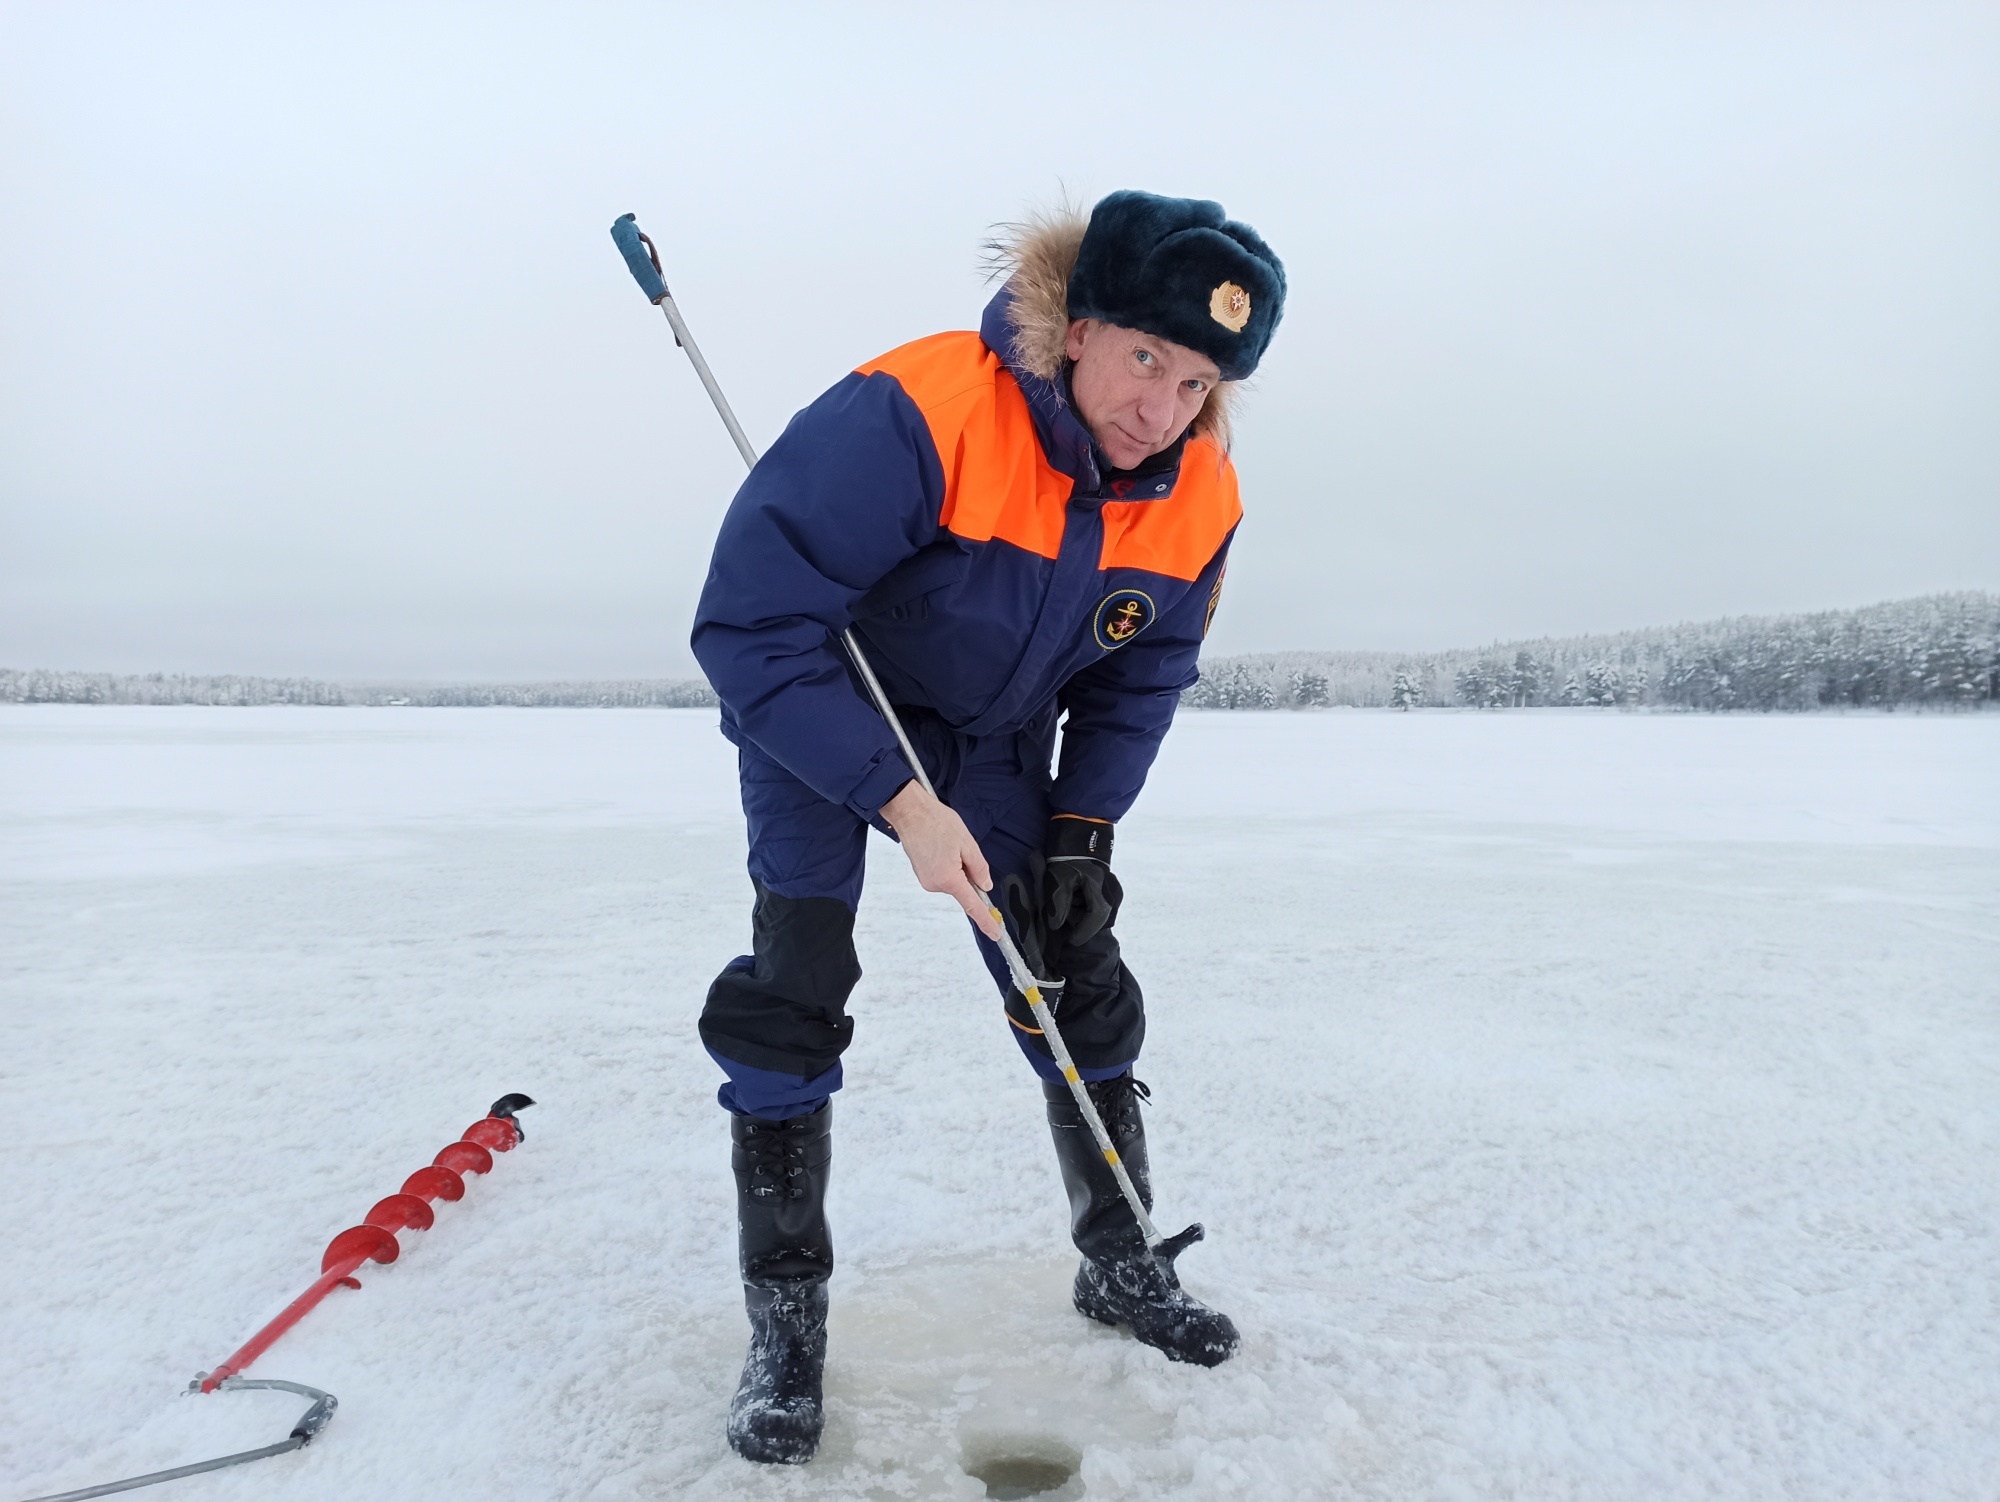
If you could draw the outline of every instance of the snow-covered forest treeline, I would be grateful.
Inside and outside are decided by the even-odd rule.
[[[242,706],[285,705],[467,707],[706,707],[718,703],[712,690],[702,680],[650,680],[505,684],[340,684],[309,679],[163,674],[132,675],[38,670],[24,671],[0,669],[0,702]]]
[[[2000,595],[1969,591],[1805,615],[1736,618],[1605,635],[1502,643],[1482,649],[1420,654],[1385,652],[1290,652],[1209,659],[1183,703],[1202,708],[1416,707],[1454,705],[1497,708],[1556,705],[1647,706],[1705,710],[1803,710],[1823,707],[1974,706],[2000,699]]]
[[[2000,595],[1966,591],[1808,615],[1736,618],[1596,636],[1548,638],[1436,653],[1302,651],[1209,658],[1183,703],[1196,708],[1425,707],[1651,706],[1703,710],[1803,710],[1824,707],[1975,706],[2000,699]],[[512,684],[336,683],[306,678],[0,670],[0,702],[249,706],[270,704],[452,707],[709,707],[718,700],[702,680],[577,681]]]

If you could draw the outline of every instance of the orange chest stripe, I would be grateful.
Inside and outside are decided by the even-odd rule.
[[[944,472],[945,492],[939,524],[968,541],[1000,540],[1051,560],[1059,555],[1072,481],[1047,463],[1026,400],[1012,377],[975,332],[953,332],[915,341],[858,368],[860,375],[883,373],[894,377],[925,418]]]
[[[1102,508],[1104,534],[1100,569],[1134,568],[1190,582],[1199,576],[1243,515],[1233,464],[1205,439],[1193,439],[1187,445],[1174,491],[1163,500],[1136,502],[1106,502]]]
[[[892,375],[925,418],[944,472],[945,490],[939,524],[968,541],[999,540],[1052,560],[1059,555],[1073,481],[1048,464],[1024,395],[998,358],[973,332],[952,332],[912,342],[857,368],[861,375]],[[1232,465],[1204,439],[1189,442],[1174,492],[1162,501],[1106,503],[1100,568],[1136,568],[1189,581],[1198,576],[1242,514]]]

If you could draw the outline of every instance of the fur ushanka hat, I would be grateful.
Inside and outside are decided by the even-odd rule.
[[[1224,381],[1242,380],[1255,370],[1281,317],[1286,285],[1282,263],[1252,228],[1227,219],[1220,203],[1124,190],[1107,195],[1093,209],[1067,286],[1069,317],[1093,318],[1160,337],[1202,353],[1215,362]]]

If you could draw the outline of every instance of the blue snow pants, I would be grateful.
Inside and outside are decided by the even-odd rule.
[[[868,824],[850,809],[824,799],[752,745],[739,741],[739,772],[749,840],[748,867],[754,889],[753,954],[736,957],[714,981],[699,1024],[704,1044],[728,1077],[717,1098],[731,1112],[780,1121],[815,1111],[843,1082],[840,1061],[854,1030],[845,1003],[862,974],[851,936],[863,881]],[[940,797],[962,817],[989,862],[995,882],[1031,897],[1039,888],[1057,715],[1053,707],[1016,734],[966,737],[923,709],[898,710]],[[1054,1005],[1064,1041],[1085,1080],[1122,1075],[1138,1057],[1144,1036],[1143,997],[1108,924],[1094,940],[1064,952],[1065,985]],[[1012,987],[997,946],[974,930],[977,945],[1004,998],[1007,1027],[1036,1073],[1052,1081],[1061,1076],[1022,996]]]

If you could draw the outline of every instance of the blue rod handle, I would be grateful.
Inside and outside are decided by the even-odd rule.
[[[650,301],[656,305],[669,295],[662,272],[646,238],[638,228],[635,214],[627,213],[614,222],[610,232],[634,277]]]

